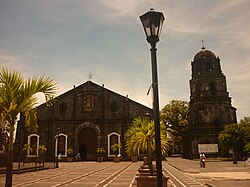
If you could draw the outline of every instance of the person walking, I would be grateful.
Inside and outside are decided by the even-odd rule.
[[[205,163],[206,157],[204,153],[200,153],[200,167],[204,167],[205,169]]]
[[[78,152],[75,157],[76,162],[77,162],[81,159],[80,154],[79,152]]]

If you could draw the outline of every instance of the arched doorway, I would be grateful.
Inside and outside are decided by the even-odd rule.
[[[79,134],[79,139],[78,150],[81,156],[81,159],[84,160],[96,160],[96,156],[97,142],[97,135],[95,129],[88,127],[82,129]]]

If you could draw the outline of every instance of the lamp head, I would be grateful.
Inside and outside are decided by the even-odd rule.
[[[162,12],[156,12],[152,9],[150,9],[150,11],[140,16],[140,19],[142,23],[146,36],[147,40],[150,44],[155,43],[156,43],[160,40],[159,39],[161,32],[164,20],[165,20],[164,16]]]

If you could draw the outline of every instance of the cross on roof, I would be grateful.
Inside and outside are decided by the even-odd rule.
[[[91,81],[92,81],[94,74],[93,75],[90,71],[87,75],[87,76],[90,82]]]
[[[204,45],[205,40],[201,40],[202,44],[202,48],[200,49],[205,50],[206,49]]]

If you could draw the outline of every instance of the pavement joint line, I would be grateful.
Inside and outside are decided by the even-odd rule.
[[[134,164],[132,162],[130,165],[129,164],[127,168],[126,168],[115,177],[111,180],[105,185],[102,187],[105,187],[112,182],[119,176],[123,173],[130,167]]]
[[[23,184],[13,185],[14,186],[19,186],[17,187],[22,186],[26,186],[30,184],[35,183],[39,181],[43,181],[51,178],[51,179],[56,177],[72,172],[70,171],[62,173],[61,173],[57,175],[49,176],[42,179],[38,179],[26,182],[22,183]]]
[[[48,179],[52,179],[62,175],[64,175],[73,171],[68,171],[66,172],[60,173],[56,175],[50,176],[40,179],[38,179],[22,183],[23,184],[13,185],[14,186],[25,186],[30,184],[35,183],[39,181],[44,181]],[[42,170],[39,172],[45,173],[49,173],[50,171],[48,170],[44,171],[46,170]],[[86,169],[90,168],[92,167],[86,167]],[[18,174],[17,176],[19,176]]]
[[[129,186],[129,187],[133,187],[131,186],[135,185],[136,174],[137,176],[138,172],[137,172],[134,176],[134,177]]]
[[[99,186],[100,185],[106,181],[109,181],[110,178],[116,175],[118,175],[124,170],[132,165],[132,163],[128,164],[130,165],[127,165],[115,173],[103,180],[101,182],[94,186],[95,187]]]
[[[45,180],[47,179],[37,179],[35,180],[34,180],[22,183],[23,184],[12,185],[15,186],[19,186],[17,187],[21,186],[25,186],[30,184],[35,183],[39,181]],[[52,177],[46,177],[49,178],[54,178]]]
[[[32,181],[31,181],[23,183],[24,184],[12,185],[15,186],[19,186],[17,187],[21,186],[25,186],[36,182],[40,180],[41,179],[37,179]]]
[[[169,174],[177,181],[184,187],[186,187],[186,185],[182,183],[182,182],[169,172],[167,173]],[[167,171],[165,167],[162,168]]]
[[[95,173],[106,169],[111,167],[115,165],[116,164],[112,164],[112,165],[107,166],[103,168],[99,169],[96,170],[80,176],[74,178],[69,180],[62,183],[57,184],[51,187],[53,187],[62,186],[67,184],[72,183],[72,182],[82,178],[85,177],[89,176]]]
[[[170,182],[173,187],[177,187],[173,182],[173,181],[169,179],[168,181]]]
[[[205,185],[194,178],[181,171],[179,168],[174,167],[168,163],[165,163],[175,169],[182,174],[187,177],[192,181],[193,181],[199,184],[204,187],[205,187]],[[167,171],[165,168],[164,169]]]
[[[205,187],[205,185],[196,179],[187,174],[183,172],[178,168],[177,170],[182,173],[187,177],[191,179],[191,180],[196,182]],[[168,162],[167,164],[169,164]],[[174,168],[176,168],[175,166]]]
[[[129,186],[130,187],[132,187],[135,181],[136,175],[135,175]]]

